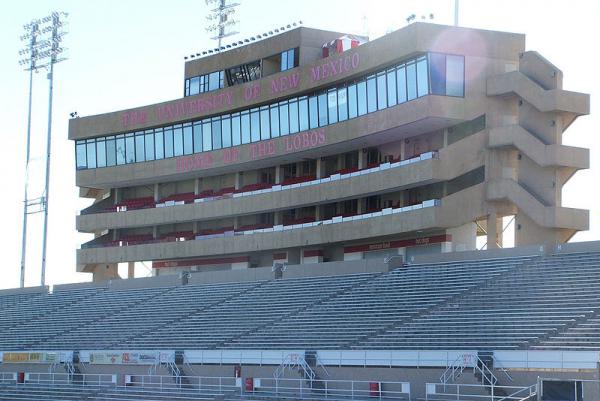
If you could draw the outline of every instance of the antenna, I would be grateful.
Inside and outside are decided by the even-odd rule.
[[[233,18],[236,12],[236,7],[240,5],[240,3],[232,3],[227,0],[206,0],[206,5],[217,5],[217,7],[211,10],[209,14],[206,17],[210,25],[205,28],[207,32],[217,34],[210,39],[218,40],[218,51],[220,52],[222,49],[221,43],[223,38],[237,34],[240,32],[234,31],[226,32],[227,29],[237,25],[239,21]]]
[[[458,27],[459,9],[459,0],[455,0],[454,2],[455,7],[454,14],[454,26]]]

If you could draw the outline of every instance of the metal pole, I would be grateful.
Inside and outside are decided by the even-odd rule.
[[[43,202],[44,208],[44,217],[43,236],[42,255],[41,278],[41,286],[45,285],[46,254],[47,242],[48,211],[50,167],[51,145],[52,106],[53,90],[53,77],[54,55],[50,63],[50,71],[48,75],[49,83],[49,94],[48,117],[47,143],[46,162],[45,190]]]
[[[455,0],[454,20],[454,26],[458,27],[459,5],[459,0]]]
[[[32,89],[34,64],[35,62],[33,58],[33,48],[35,41],[35,37],[33,27],[32,28],[32,36],[30,44],[30,54],[31,60],[29,82],[28,118],[27,128],[26,151],[26,162],[25,175],[24,194],[23,217],[22,242],[22,250],[20,270],[20,287],[23,288],[25,283],[26,246],[27,238],[28,194],[28,173],[30,158],[30,144],[31,126],[32,104]]]

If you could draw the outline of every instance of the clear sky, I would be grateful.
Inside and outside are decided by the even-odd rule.
[[[69,33],[65,41],[69,60],[56,65],[47,275],[47,284],[55,284],[90,280],[90,275],[75,273],[75,249],[91,237],[75,231],[75,215],[90,202],[79,199],[75,183],[74,146],[67,138],[69,112],[77,111],[81,117],[165,101],[183,96],[183,56],[214,47],[205,31],[208,6],[201,0],[111,0],[93,1],[71,0],[22,0],[6,2],[0,15],[0,111],[4,128],[0,150],[0,169],[2,180],[0,207],[3,228],[0,232],[0,249],[2,253],[0,289],[19,286],[23,188],[25,173],[25,146],[28,76],[18,64],[22,25],[55,10],[69,12]],[[591,230],[576,235],[575,241],[600,240],[600,110],[596,106],[600,98],[599,57],[597,41],[600,36],[600,0],[460,0],[460,26],[523,33],[527,34],[527,49],[539,52],[564,72],[564,89],[591,93],[592,114],[578,119],[563,135],[564,144],[591,148],[591,169],[575,174],[562,193],[564,206],[591,209]],[[276,0],[240,0],[238,35],[231,40],[252,36],[301,19],[306,26],[368,35],[373,39],[406,25],[406,17],[414,13],[419,17],[433,13],[435,23],[453,24],[454,0]],[[45,72],[34,76],[34,116],[30,178],[30,198],[42,195],[46,129],[47,81]],[[41,260],[41,240],[42,218],[42,214],[30,216],[26,285],[38,285]]]

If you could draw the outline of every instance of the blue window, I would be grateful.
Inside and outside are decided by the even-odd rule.
[[[406,69],[404,65],[398,68],[396,72],[397,83],[398,105],[407,101],[407,97],[406,76]]]
[[[249,113],[250,112],[246,111],[241,113],[241,128],[242,144],[245,144],[250,143],[250,118]]]
[[[207,151],[212,150],[212,134],[211,123],[210,119],[207,119],[202,121],[202,127],[203,147],[203,151]]]
[[[397,104],[397,98],[396,75],[396,71],[394,69],[387,71],[387,102],[389,108]]]
[[[155,156],[154,147],[154,135],[152,130],[149,130],[144,132],[145,140],[145,156],[147,161],[153,160],[155,159],[154,154]]]
[[[193,124],[193,139],[194,153],[198,153],[202,151],[202,143],[203,145],[202,136],[202,124],[201,122],[197,122]]]
[[[324,126],[328,124],[327,106],[327,97],[326,93],[321,93],[323,94],[318,95],[318,105],[319,117],[318,115],[319,123],[319,127]]]
[[[87,164],[88,168],[96,168],[96,151],[95,142],[92,138],[92,140],[88,140],[86,145],[87,147]]]
[[[280,135],[279,114],[279,108],[277,105],[274,105],[270,106],[270,121],[271,133],[271,137],[279,137]]]
[[[164,146],[164,141],[163,132],[162,128],[160,128],[155,130],[154,134],[155,146],[155,157],[157,160],[162,159],[165,157]]]
[[[358,114],[359,116],[363,115],[367,113],[367,99],[366,82],[362,81],[357,84],[357,89],[358,97],[357,95],[358,103]]]
[[[349,118],[354,118],[358,116],[358,111],[357,106],[358,108],[357,97],[357,87],[356,85],[352,85],[348,87],[348,114]]]
[[[259,109],[255,108],[250,110],[250,124],[251,140],[252,142],[256,142],[260,140],[260,120]]]
[[[297,99],[293,99],[295,100],[289,102],[289,112],[290,132],[291,134],[296,133],[299,131],[298,110],[298,104]]]
[[[338,121],[337,112],[337,91],[336,89],[332,89],[328,91],[327,96],[327,102],[328,114],[329,122],[330,124],[335,123]]]
[[[174,156],[180,156],[184,154],[183,149],[183,130],[181,125],[177,126],[173,129],[174,145]]]
[[[416,70],[416,66],[414,62],[410,62],[412,63],[407,64],[406,68],[407,90],[408,96],[408,100],[414,100],[417,96],[417,87]]]
[[[126,163],[126,162],[125,140],[124,135],[118,135],[116,140],[117,160],[117,165],[122,165]]]
[[[310,123],[309,127],[312,129],[318,127],[318,100],[317,96],[313,96],[308,99],[309,103],[309,109]]]
[[[105,141],[103,140],[98,140],[96,143],[96,151],[97,163],[97,167],[106,167],[106,150]]]
[[[164,130],[164,142],[165,154],[165,158],[173,157],[173,132],[170,126]]]
[[[367,110],[369,113],[377,111],[377,95],[376,80],[375,76],[367,77]]]
[[[461,97],[464,96],[464,57],[460,56],[448,55],[446,58],[446,96],[457,96]]]
[[[287,135],[288,135],[290,131],[289,122],[289,107],[287,101],[285,102],[281,102],[279,105],[280,128],[280,132],[282,136]]]
[[[435,95],[445,95],[446,89],[446,56],[443,54],[430,53],[429,57],[430,63],[431,85],[431,93]]]
[[[193,145],[193,131],[192,126],[191,124],[187,124],[183,126],[183,140],[184,154],[188,155],[193,153],[194,152]]]
[[[269,110],[268,106],[264,106],[260,108],[260,138],[261,140],[265,140],[270,139],[270,119]]]
[[[242,143],[241,138],[241,125],[240,114],[238,113],[234,113],[236,114],[233,114],[231,119],[232,123],[232,145],[235,146],[239,145]]]
[[[135,163],[135,139],[133,134],[126,134],[126,162],[127,164],[131,163]],[[88,160],[89,158],[89,148],[88,150]]]
[[[107,165],[108,166],[115,166],[116,164],[116,153],[117,155],[116,146],[116,142],[115,137],[109,137],[106,142]]]
[[[86,151],[86,145],[82,142],[77,140],[76,145],[76,168],[79,169],[83,169],[87,168]]]
[[[382,72],[377,75],[377,106],[378,110],[381,110],[387,108],[387,92],[386,73]]]
[[[428,80],[428,76],[427,59],[426,58],[422,58],[417,61],[417,81],[418,97],[424,96],[428,94],[429,92]]]
[[[308,99],[305,95],[304,97],[299,98],[298,102],[299,114],[299,130],[304,131],[309,129],[309,112]]]
[[[200,93],[200,77],[199,76],[195,77],[194,77],[189,80],[190,83],[189,88],[189,95],[195,95]]]
[[[221,121],[222,135],[222,148],[231,147],[232,140],[231,135],[231,119],[229,115],[224,115],[226,116],[223,116]]]
[[[212,119],[212,149],[220,149],[222,146],[222,138],[221,125],[221,121],[219,117],[217,117]]]
[[[347,120],[348,116],[348,110],[347,99],[346,88],[344,87],[337,91],[338,113],[338,117],[339,121],[342,121]]]

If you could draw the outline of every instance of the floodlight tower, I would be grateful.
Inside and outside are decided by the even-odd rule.
[[[238,23],[238,21],[232,17],[236,13],[236,8],[241,3],[233,3],[226,0],[206,0],[206,5],[217,5],[217,7],[211,10],[207,17],[206,17],[210,25],[206,27],[206,31],[210,33],[215,33],[215,36],[210,38],[214,40],[218,40],[218,51],[221,51],[221,43],[223,38],[229,36],[239,33],[240,32],[234,31],[226,32],[226,29],[232,27]]]
[[[50,166],[53,87],[53,80],[54,64],[67,59],[61,56],[65,49],[61,46],[61,42],[66,33],[64,29],[68,14],[63,12],[53,12],[52,14],[41,19],[36,19],[24,25],[25,33],[20,40],[28,42],[28,47],[21,50],[19,54],[25,57],[18,62],[30,73],[26,154],[26,167],[25,194],[23,214],[23,229],[20,286],[24,288],[27,233],[27,218],[28,214],[43,212],[44,216],[41,274],[41,286],[45,285],[46,250],[47,240],[48,210]],[[44,193],[41,197],[30,200],[28,196],[28,182],[30,155],[31,120],[33,84],[33,72],[37,73],[41,69],[49,70],[47,77],[49,81],[48,120],[46,156],[45,185]]]

